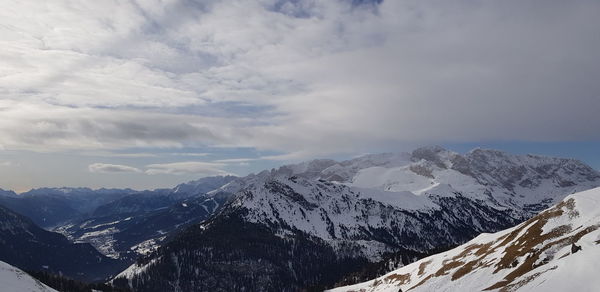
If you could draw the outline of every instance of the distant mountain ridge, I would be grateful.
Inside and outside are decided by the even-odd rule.
[[[12,197],[16,197],[18,195],[13,191],[9,190],[5,190],[0,188],[0,196]]]
[[[408,153],[371,154],[345,161],[319,159],[291,165],[242,177],[208,177],[182,184],[173,188],[139,192],[128,189],[40,188],[19,196],[10,192],[0,193],[0,204],[29,216],[37,223],[47,228],[54,227],[73,241],[91,243],[105,255],[129,261],[142,254],[142,259],[115,279],[115,283],[146,291],[159,291],[177,285],[185,291],[238,290],[291,291],[329,287],[351,273],[359,271],[369,263],[392,258],[396,259],[385,265],[391,268],[407,264],[436,250],[463,243],[483,232],[493,232],[514,226],[573,193],[600,186],[600,173],[577,160],[530,155],[514,155],[495,150],[475,149],[463,155],[437,147],[423,147]],[[249,265],[264,272],[247,274],[246,270],[236,269],[240,265]],[[334,266],[344,266],[332,273]],[[295,249],[292,257],[287,253]],[[235,241],[234,249],[228,246]]]
[[[54,273],[59,273],[78,280],[91,281],[103,280],[108,276],[121,270],[126,263],[130,263],[140,254],[148,253],[154,249],[174,231],[207,218],[224,203],[225,197],[218,195],[202,198],[205,193],[195,193],[207,189],[211,190],[231,181],[235,177],[214,177],[193,181],[187,184],[181,184],[176,188],[140,192],[128,189],[53,188],[40,188],[18,195],[11,192],[0,194],[0,212],[20,223],[20,231],[2,238],[4,253],[0,252],[0,260],[4,259],[10,263],[31,271],[45,270]],[[61,233],[48,232],[36,226],[37,224]],[[70,256],[78,257],[76,261],[71,264]],[[92,264],[95,260],[106,264]],[[11,224],[5,221],[4,226],[8,228]],[[210,186],[202,186],[204,181]]]
[[[231,176],[217,176],[204,178],[180,184],[172,189],[160,189],[129,194],[96,208],[92,213],[79,219],[70,221],[54,229],[70,238],[76,242],[86,242],[90,243],[107,256],[129,260],[135,259],[138,255],[147,253],[153,250],[173,232],[191,224],[200,222],[208,218],[229,199],[229,194],[219,193],[208,195],[207,193],[225,185],[238,178]]]
[[[30,218],[37,224],[45,228],[51,229],[61,225],[68,221],[78,220],[87,218],[151,210],[167,207],[181,200],[213,190],[235,179],[233,176],[218,176],[204,178],[181,184],[171,189],[160,189],[141,191],[129,189],[109,189],[105,188],[95,189],[80,187],[37,188],[17,195],[12,191],[0,190],[0,204]]]
[[[600,173],[577,160],[527,155],[513,155],[498,151],[477,149],[463,155],[437,147],[426,147],[407,153],[369,155],[342,162],[324,159],[284,166],[237,179],[209,193],[232,193],[230,201],[212,218],[204,223],[191,227],[121,274],[114,283],[126,283],[139,291],[158,291],[162,288],[175,286],[186,291],[201,291],[241,289],[264,291],[293,291],[331,285],[343,275],[331,271],[332,266],[344,266],[344,273],[355,271],[367,262],[379,261],[388,253],[402,253],[405,264],[432,250],[465,242],[483,232],[493,232],[513,226],[572,193],[600,186]],[[264,272],[247,274],[236,269],[237,265],[249,265]],[[226,243],[239,242],[234,249],[225,249]],[[285,250],[295,250],[294,257],[285,256]],[[250,233],[263,234],[261,239],[251,237]],[[259,246],[271,246],[269,251],[255,248]],[[280,254],[280,262],[271,254]],[[230,235],[228,230],[237,230]]]
[[[93,190],[89,188],[72,188],[63,187],[59,188],[40,188],[31,190],[18,195],[8,196],[4,196],[0,195],[0,204],[30,218],[37,224],[45,228],[50,228],[69,220],[83,216],[100,206],[128,195],[137,192],[130,189],[101,189]]]

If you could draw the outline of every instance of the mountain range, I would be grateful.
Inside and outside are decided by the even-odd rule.
[[[461,244],[484,232],[494,232],[514,226],[573,193],[599,186],[600,176],[597,171],[576,160],[526,155],[514,155],[492,150],[477,149],[462,155],[436,147],[427,147],[408,153],[370,155],[346,161],[316,160],[263,172],[238,179],[207,194],[230,193],[230,200],[214,216],[177,234],[150,254],[143,257],[112,281],[117,285],[125,285],[141,291],[158,291],[175,288],[184,291],[230,290],[267,291],[291,291],[330,287],[348,275],[359,271],[366,265],[384,260],[393,254],[400,262],[389,263],[394,266],[407,264],[434,251]]]
[[[60,225],[69,220],[76,218],[84,217],[95,208],[136,192],[130,189],[103,189],[93,190],[89,188],[64,188],[45,188],[33,189],[27,192],[17,195],[12,192],[0,192],[0,204],[28,217],[38,225],[47,228],[51,228],[55,226]]]
[[[437,147],[425,147],[406,153],[371,154],[344,161],[320,159],[285,166],[242,177],[209,177],[178,185],[172,189],[141,191],[110,189],[93,190],[82,188],[39,189],[18,195],[6,190],[0,194],[0,204],[31,218],[34,222],[13,212],[23,223],[7,224],[11,226],[28,226],[22,230],[41,230],[71,245],[92,248],[82,259],[99,258],[110,268],[97,269],[76,262],[77,274],[64,268],[58,270],[70,277],[88,280],[109,279],[114,286],[137,291],[283,291],[318,290],[370,279],[433,254],[462,244],[483,233],[497,232],[514,226],[531,218],[571,194],[600,186],[600,173],[577,160],[530,155],[515,155],[495,150],[475,149],[463,155]],[[3,255],[0,259],[21,268],[46,266],[31,258]],[[47,234],[34,240],[47,245]],[[20,236],[6,241],[14,246]],[[61,235],[40,229],[33,222]],[[131,265],[121,272],[123,264]]]

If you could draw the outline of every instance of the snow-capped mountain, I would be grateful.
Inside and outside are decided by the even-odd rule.
[[[600,285],[597,261],[600,257],[600,187],[568,196],[563,201],[515,227],[492,234],[482,234],[465,244],[449,251],[425,258],[370,281],[331,290],[336,292],[349,291],[379,292],[416,291],[589,291],[596,291]]]
[[[4,196],[7,197],[15,197],[17,196],[15,192],[10,190],[5,190],[0,188],[0,197]]]
[[[393,205],[388,192],[350,187],[345,185],[293,176],[288,178],[276,176],[260,184],[252,184],[247,187],[227,206],[222,215],[233,213],[243,214],[243,218],[249,222],[267,225],[284,234],[291,231],[299,231],[324,240],[339,248],[342,253],[349,247],[363,256],[379,258],[384,253],[400,247],[416,251],[425,251],[437,247],[441,244],[450,245],[460,242],[473,235],[497,226],[512,226],[518,219],[512,218],[510,212],[491,208],[479,202],[460,196],[453,197],[432,195],[426,197],[416,196],[409,192],[393,192]],[[382,200],[375,200],[379,195]]]
[[[217,176],[207,177],[185,183],[180,184],[173,188],[170,194],[171,197],[177,199],[181,199],[200,194],[205,194],[220,188],[237,179],[237,176],[226,175],[228,176]]]
[[[597,171],[576,160],[526,155],[513,155],[497,151],[476,149],[463,156],[438,147],[419,148],[411,153],[369,155],[347,161],[317,160],[287,166],[234,180],[211,193],[234,193],[232,199],[215,217],[200,225],[192,226],[149,256],[141,260],[120,275],[114,282],[145,291],[158,291],[172,287],[186,291],[201,291],[219,289],[232,290],[294,291],[299,289],[324,287],[334,283],[346,274],[358,270],[368,262],[378,261],[389,253],[401,253],[405,264],[433,250],[463,243],[483,232],[493,232],[513,226],[572,193],[600,186],[600,176]],[[260,272],[249,272],[239,266],[244,266]]]
[[[395,194],[409,192],[414,195],[426,197],[431,194],[453,197],[456,192],[471,199],[484,201],[490,205],[532,214],[545,208],[562,199],[565,195],[595,187],[600,185],[600,173],[578,160],[531,155],[515,155],[495,150],[475,149],[463,155],[436,146],[419,148],[410,153],[390,153],[367,155],[347,161],[337,162],[333,160],[319,159],[293,165],[283,166],[276,170],[266,171],[241,178],[226,185],[219,190],[234,193],[238,192],[248,185],[275,177],[288,177],[295,176],[313,180],[322,180],[342,184],[353,188],[367,196],[373,196],[375,200],[391,204],[405,203],[405,196]]]
[[[538,211],[561,199],[564,195],[597,186],[600,181],[600,174],[578,160],[530,155],[514,155],[494,150],[475,149],[465,155],[460,154],[437,147],[423,147],[409,153],[367,155],[351,160],[338,163],[330,160],[316,160],[296,165],[286,166],[279,169],[279,173],[339,182],[352,187],[396,193],[408,191],[416,195],[434,194],[439,195],[451,195],[457,193],[469,198],[486,201],[490,205],[506,207],[517,210]],[[375,199],[381,199],[381,195],[377,193]]]
[[[362,230],[377,229],[392,230],[396,226],[407,225],[411,228],[399,228],[393,233],[400,234],[408,230],[422,234],[415,229],[414,219],[419,215],[449,212],[450,205],[459,205],[458,200],[475,206],[461,217],[470,219],[477,232],[489,230],[490,226],[499,225],[497,214],[479,214],[476,210],[492,210],[510,215],[504,218],[521,220],[575,192],[600,186],[600,174],[588,166],[575,160],[528,155],[524,156],[512,155],[500,151],[476,149],[464,156],[438,147],[419,148],[411,153],[369,155],[340,163],[330,160],[315,160],[295,165],[284,166],[276,170],[248,176],[235,184],[225,185],[222,190],[238,193],[227,210],[244,209],[246,219],[251,222],[278,225],[283,229],[290,228],[302,231],[325,240],[350,239],[366,239]],[[405,247],[417,250],[422,250],[434,247],[425,241],[415,246],[406,246],[406,240],[395,240]],[[459,211],[467,205],[462,204],[452,211]],[[448,222],[461,218],[460,214],[452,219],[446,218]],[[412,215],[405,219],[399,213]]]
[[[7,292],[55,292],[57,291],[53,289],[40,282],[21,270],[8,264],[4,262],[0,261],[0,283],[2,286],[2,291]]]

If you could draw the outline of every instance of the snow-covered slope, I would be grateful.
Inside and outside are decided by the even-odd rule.
[[[461,226],[463,222],[469,222],[475,231],[494,231],[508,223],[493,217],[504,211],[509,219],[516,221],[523,220],[561,200],[568,194],[600,186],[600,174],[588,166],[576,160],[528,155],[512,155],[500,151],[476,149],[464,156],[438,147],[424,147],[408,153],[369,155],[338,163],[332,160],[314,160],[248,176],[221,187],[220,191],[237,192],[235,199],[225,212],[235,209],[244,209],[245,218],[251,222],[275,226],[282,230],[298,230],[331,242],[365,240],[369,246],[367,253],[378,250],[379,255],[389,250],[391,246],[400,246],[420,251],[436,247],[432,241],[441,239],[433,235],[425,235],[426,231],[443,232],[440,227]],[[410,233],[421,241],[414,244],[406,244]],[[428,226],[425,220],[439,220],[436,227]],[[449,245],[461,242],[455,238],[459,241],[441,241]],[[454,209],[455,215],[448,208]],[[495,221],[497,228],[492,227]]]
[[[0,261],[0,290],[4,292],[55,292],[57,291],[49,287],[37,280],[31,277],[31,276],[19,269],[10,265]]]
[[[409,191],[417,195],[429,194],[448,195],[458,192],[467,197],[479,200],[484,200],[493,205],[508,207],[513,209],[538,211],[562,199],[565,195],[595,187],[600,185],[600,174],[588,166],[576,160],[532,155],[516,155],[494,150],[475,149],[465,155],[460,154],[437,147],[425,147],[417,149],[411,153],[367,155],[356,159],[333,164],[320,171],[317,177],[328,180],[338,181],[351,186],[393,192]]]
[[[243,288],[248,291],[297,291],[308,286],[333,284],[346,273],[358,271],[367,261],[378,261],[387,253],[402,252],[401,264],[411,262],[433,249],[464,242],[482,232],[507,228],[519,222],[507,211],[498,210],[464,197],[420,197],[412,194],[406,210],[365,197],[346,185],[291,176],[287,178],[276,176],[264,181],[249,185],[242,191],[214,217],[202,224],[191,227],[119,275],[114,283],[131,285],[135,291],[157,291],[175,285],[182,291],[238,290]],[[343,269],[331,269],[336,265],[344,265]],[[254,272],[237,267],[246,267]]]
[[[282,166],[278,169],[250,175],[232,182],[214,191],[237,192],[252,184],[256,184],[274,177],[290,177],[295,176],[311,180],[322,180],[342,184],[356,189],[368,197],[404,208],[408,192],[418,196],[436,195],[441,196],[454,196],[458,193],[470,199],[484,201],[491,206],[511,209],[524,216],[530,216],[554,204],[569,194],[600,186],[600,173],[581,162],[573,159],[559,158],[531,155],[515,155],[495,150],[475,149],[463,155],[436,146],[419,148],[410,153],[390,153],[367,155],[350,160],[339,162],[332,160],[321,159],[304,162],[299,164]]]
[[[171,192],[170,196],[174,198],[186,198],[192,196],[200,195],[208,193],[225,185],[238,178],[235,176],[228,175],[226,176],[217,176],[207,177],[185,183],[180,184],[173,188]]]
[[[447,252],[428,257],[370,281],[355,285],[338,288],[330,291],[394,292],[401,291],[574,291],[598,291],[600,284],[598,261],[600,257],[600,187],[568,196],[563,201],[521,224],[515,227],[493,234],[483,234],[463,245]],[[577,246],[583,248],[574,253]]]
[[[295,176],[289,177],[274,176],[264,182],[249,185],[242,193],[237,195],[234,201],[225,208],[222,215],[233,213],[241,213],[246,221],[269,226],[283,234],[300,231],[328,242],[333,246],[350,246],[359,255],[369,257],[376,262],[385,253],[400,247],[416,251],[426,251],[444,245],[453,245],[484,231],[497,228],[512,226],[518,219],[509,217],[510,213],[490,208],[475,201],[460,197],[417,196],[409,192],[389,192],[351,187],[322,180],[312,180]],[[346,250],[340,250],[345,255]]]
[[[526,155],[512,155],[497,151],[476,149],[463,156],[437,147],[419,148],[411,153],[369,155],[346,161],[315,160],[293,165],[289,165],[234,180],[209,194],[232,193],[234,198],[220,210],[213,219],[189,229],[185,235],[149,256],[150,262],[157,267],[148,267],[148,261],[142,261],[122,276],[142,290],[149,289],[150,285],[163,285],[192,281],[198,283],[204,282],[203,274],[216,272],[210,267],[198,267],[197,262],[212,262],[231,261],[244,265],[250,262],[273,273],[257,276],[260,280],[245,284],[213,274],[214,281],[235,281],[222,289],[254,288],[269,285],[274,289],[283,285],[282,274],[292,279],[294,287],[306,288],[318,281],[323,284],[341,275],[335,275],[324,266],[345,259],[360,261],[379,261],[389,253],[403,254],[402,262],[393,264],[405,264],[433,250],[461,244],[483,232],[494,232],[511,227],[575,192],[600,186],[600,174],[588,166],[575,160]],[[223,250],[221,241],[260,240],[243,234],[227,237],[232,226],[244,226],[241,232],[262,234],[283,250],[298,248],[298,252],[290,259],[283,255],[288,265],[273,267],[265,258],[273,255],[256,252],[253,242],[246,242],[235,251]],[[316,264],[319,260],[323,270],[302,271],[307,264]],[[223,269],[223,277],[231,277],[238,270],[232,271]],[[159,271],[180,271],[175,275],[165,276]],[[205,250],[219,250],[216,256],[205,254]],[[198,286],[180,287],[184,289],[210,289]],[[318,256],[309,252],[310,248],[319,248]],[[301,279],[297,273],[305,273],[309,279]],[[295,241],[303,238],[302,245]]]

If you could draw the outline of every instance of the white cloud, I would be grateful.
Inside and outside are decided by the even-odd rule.
[[[75,149],[108,149],[202,145],[221,147],[252,147],[285,153],[268,159],[292,159],[329,153],[367,151],[380,145],[497,140],[556,141],[561,140],[599,140],[600,77],[600,39],[596,38],[600,5],[597,1],[552,1],[539,5],[518,1],[495,1],[480,3],[436,1],[384,1],[376,10],[371,6],[351,7],[350,1],[288,1],[278,11],[273,1],[226,0],[200,4],[176,1],[102,1],[74,3],[56,0],[50,5],[40,5],[35,1],[10,1],[0,13],[0,121],[0,148],[51,151]],[[244,112],[236,108],[219,117],[211,116],[213,106],[223,103],[245,104],[262,110]]]
[[[211,153],[194,153],[178,152],[174,152],[172,153],[168,153],[169,155],[178,156],[190,156],[199,157],[203,157],[211,155]]]
[[[297,160],[304,159],[311,156],[313,152],[307,151],[295,151],[297,152],[292,152],[283,154],[273,155],[262,156],[260,159],[267,160],[282,161]]]
[[[222,163],[226,164],[233,163],[243,163],[255,161],[262,159],[260,158],[233,158],[229,159],[223,159],[215,160],[212,162],[218,163]]]
[[[172,174],[176,175],[191,174],[203,176],[227,175],[232,174],[221,169],[226,164],[207,162],[188,161],[186,162],[181,162],[158,164],[153,164],[147,165],[147,169],[144,173],[152,175],[161,174]]]
[[[88,166],[88,170],[93,173],[140,173],[141,171],[140,169],[133,167],[125,165],[112,164],[100,163],[93,163]]]
[[[138,152],[140,153],[122,153],[106,151],[85,151],[79,153],[86,156],[100,157],[121,158],[144,158],[157,157],[158,155],[154,153]]]
[[[186,115],[165,114],[154,112],[149,113],[127,110],[118,110],[83,108],[74,108],[36,103],[5,101],[0,100],[0,119],[4,121],[0,126],[0,145],[7,149],[13,149],[41,151],[51,151],[75,149],[113,149],[133,147],[180,147],[185,145],[227,143],[232,128],[229,121]]]

